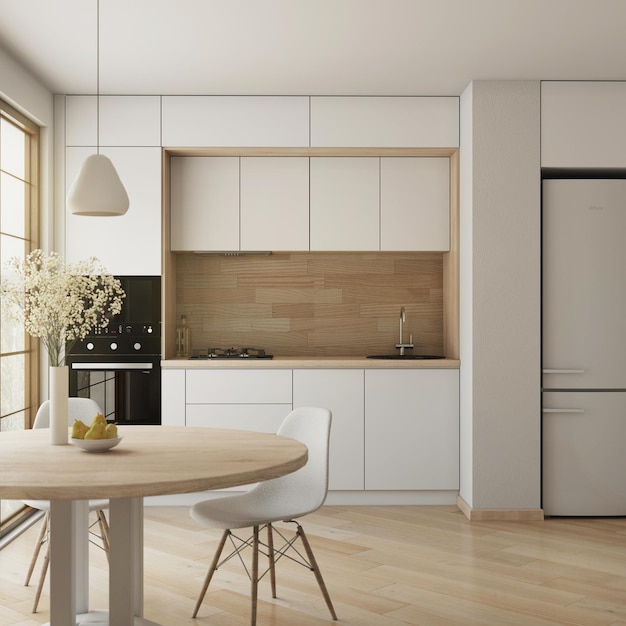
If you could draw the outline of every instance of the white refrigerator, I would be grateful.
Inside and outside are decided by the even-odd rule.
[[[546,516],[626,516],[626,179],[549,179],[543,181],[542,220],[542,504]]]

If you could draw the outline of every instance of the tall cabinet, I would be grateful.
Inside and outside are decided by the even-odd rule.
[[[77,216],[65,211],[65,256],[69,262],[96,256],[108,272],[119,275],[161,275],[161,180],[162,164],[160,140],[160,98],[156,96],[101,97],[98,117],[96,96],[66,96],[65,150],[65,197],[84,160],[98,149],[111,159],[129,196],[130,206],[126,215],[103,219],[98,217]]]

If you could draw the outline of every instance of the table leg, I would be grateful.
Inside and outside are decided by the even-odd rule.
[[[110,574],[109,591],[110,619],[112,624],[132,624],[135,616],[142,617],[143,613],[143,502],[141,498],[110,499]]]
[[[156,623],[143,619],[143,498],[118,498],[110,500],[110,540],[109,625],[159,626]]]
[[[50,621],[46,626],[160,626],[143,618],[143,500],[139,498],[110,499],[110,538],[109,611],[88,609],[89,594],[88,573],[88,501],[51,501],[50,524]]]
[[[88,610],[88,506],[86,501],[50,501],[50,626],[74,626],[76,622],[76,614]]]

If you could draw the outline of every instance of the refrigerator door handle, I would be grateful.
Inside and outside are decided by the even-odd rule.
[[[544,413],[584,413],[584,409],[578,408],[545,408],[541,410]]]
[[[584,374],[586,370],[580,369],[555,369],[547,368],[542,370],[542,374]]]

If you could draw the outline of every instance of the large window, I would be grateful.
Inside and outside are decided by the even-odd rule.
[[[38,127],[0,100],[0,278],[5,270],[5,264],[8,259],[15,256],[23,258],[38,245]],[[30,428],[38,403],[38,342],[31,339],[24,331],[24,327],[8,320],[4,313],[0,301],[0,431]],[[20,502],[0,500],[0,535],[18,516],[23,507]]]

